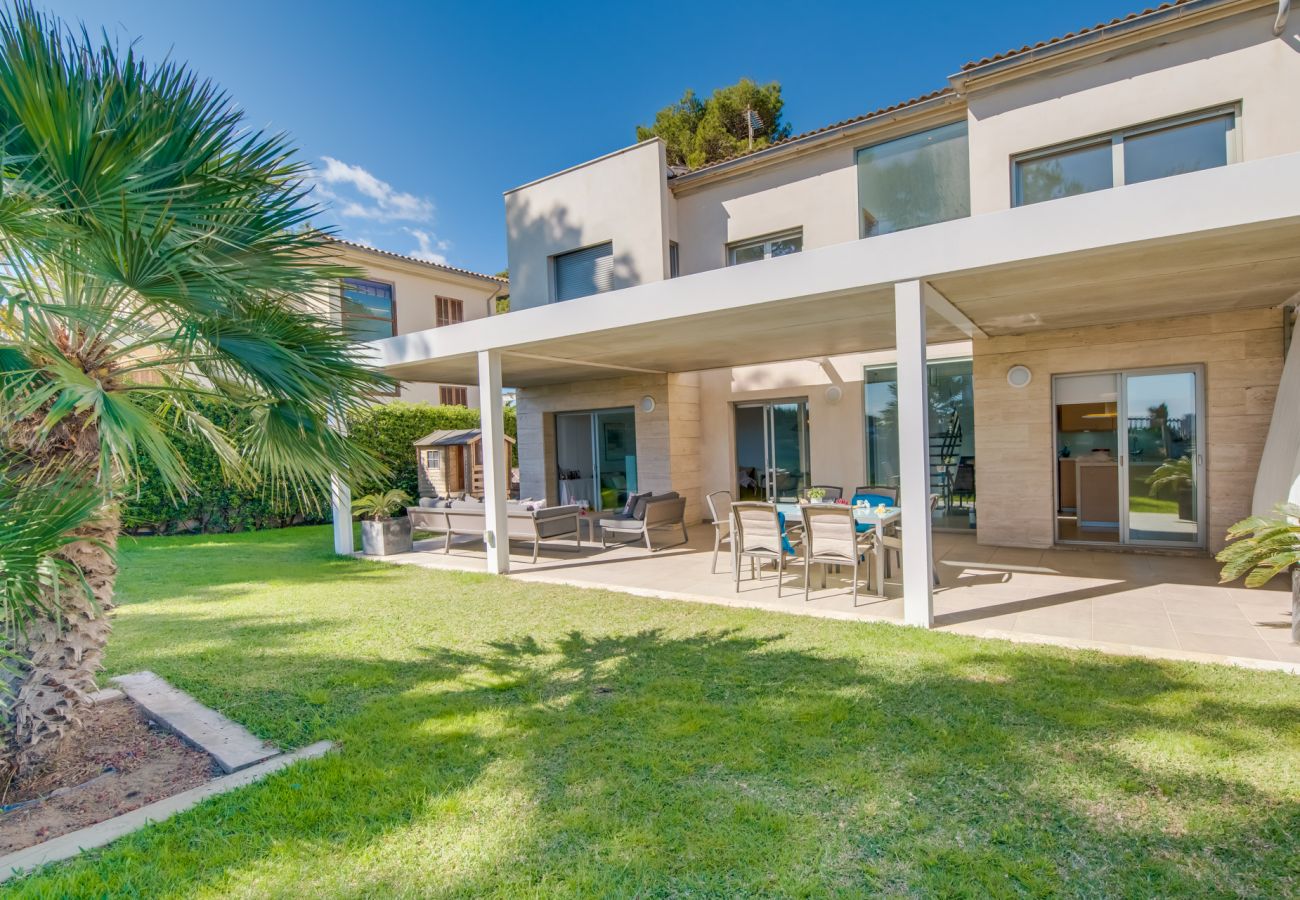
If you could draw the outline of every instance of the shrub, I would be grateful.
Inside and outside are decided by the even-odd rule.
[[[413,497],[420,496],[416,453],[412,443],[433,431],[447,429],[478,428],[480,424],[479,410],[456,406],[434,406],[429,404],[396,401],[372,407],[357,414],[349,422],[350,434],[356,442],[379,458],[391,471],[385,482],[375,482],[355,486],[354,492],[365,493],[382,492],[392,488],[404,491]],[[508,406],[505,410],[505,432],[513,438],[517,434],[515,409]]]
[[[323,499],[319,505],[304,504],[295,497],[275,498],[263,487],[234,485],[227,482],[218,459],[208,442],[198,435],[179,429],[170,437],[191,472],[194,488],[184,499],[170,493],[155,466],[145,458],[124,500],[123,528],[132,533],[149,532],[160,534],[183,532],[220,533],[281,527],[293,524],[319,523],[329,519],[328,501]],[[200,411],[226,432],[237,432],[248,426],[246,413],[230,411],[229,407],[198,403]]]
[[[127,531],[164,534],[180,532],[223,533],[329,521],[328,498],[322,498],[319,505],[303,504],[293,498],[278,500],[260,488],[227,484],[216,456],[206,441],[196,435],[181,433],[174,439],[194,477],[195,489],[186,499],[170,496],[155,467],[145,462],[126,502],[123,518]],[[354,494],[384,493],[394,488],[415,497],[419,492],[414,441],[437,429],[479,428],[479,413],[476,409],[396,401],[367,408],[349,420],[350,432],[356,442],[379,458],[390,469],[389,477],[354,486]],[[237,430],[242,427],[241,414],[215,408],[203,410],[220,428]],[[505,430],[512,438],[516,433],[515,409],[505,408]]]

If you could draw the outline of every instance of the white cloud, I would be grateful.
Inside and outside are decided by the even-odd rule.
[[[416,250],[411,251],[409,255],[418,259],[443,265],[447,264],[447,257],[441,252],[449,249],[450,245],[448,241],[439,239],[434,235],[422,230],[407,228],[406,231],[416,239],[418,246]]]
[[[434,206],[430,199],[394,189],[392,185],[378,178],[361,166],[348,164],[331,157],[323,156],[324,167],[315,170],[314,177],[319,197],[334,204],[335,212],[341,217],[384,222],[399,221],[426,222],[433,218]]]

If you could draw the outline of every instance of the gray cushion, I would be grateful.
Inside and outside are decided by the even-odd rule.
[[[639,502],[651,496],[652,492],[647,491],[645,492],[638,492],[629,494],[625,505],[620,514],[628,517],[634,517],[638,502]]]
[[[427,508],[438,508],[442,502],[440,498],[436,497],[421,497],[418,504],[420,507]]]

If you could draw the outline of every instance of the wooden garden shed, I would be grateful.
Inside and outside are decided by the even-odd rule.
[[[414,442],[421,496],[453,496],[459,494],[481,497],[483,493],[483,461],[481,429],[450,429],[435,431]],[[511,460],[515,439],[507,435],[505,439],[506,460]]]

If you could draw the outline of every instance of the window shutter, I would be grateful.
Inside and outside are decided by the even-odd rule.
[[[555,268],[556,300],[561,301],[591,295],[613,289],[613,264],[612,241],[596,246],[556,256],[554,260]]]

